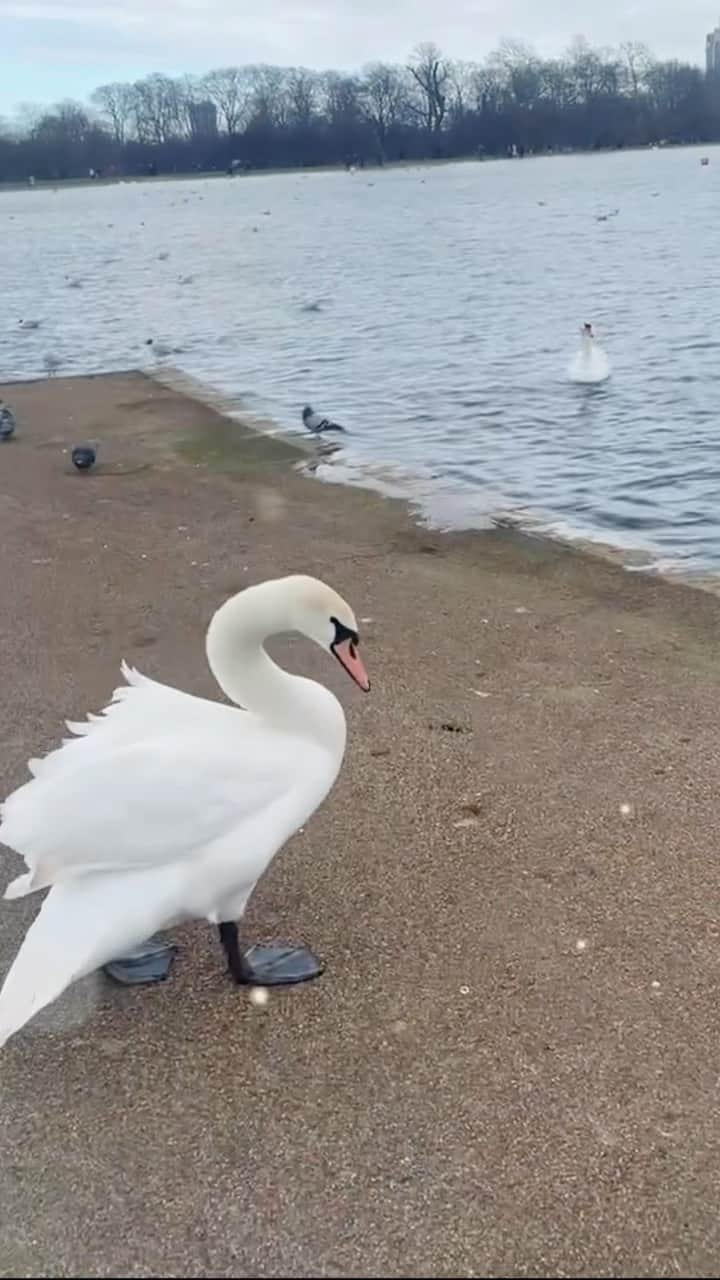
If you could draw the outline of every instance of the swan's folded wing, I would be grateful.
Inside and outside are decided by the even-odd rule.
[[[236,707],[192,695],[155,681],[123,663],[122,673],[126,682],[114,690],[110,703],[98,714],[90,713],[85,721],[68,721],[67,726],[74,736],[63,741],[62,745],[41,758],[34,758],[27,763],[33,776],[45,778],[72,768],[101,752],[127,744],[142,742],[161,726],[168,734],[175,725],[178,732],[187,735],[205,731],[220,734],[234,731],[240,717],[245,714]]]
[[[201,734],[191,740],[165,736],[75,757],[76,767],[42,773],[9,796],[2,809],[0,841],[24,856],[31,874],[12,885],[8,896],[16,896],[91,870],[127,870],[158,866],[199,856],[212,842],[238,831],[239,841],[257,820],[277,823],[279,848],[294,827],[283,818],[288,807],[294,810],[296,793],[317,798],[308,811],[323,797],[329,761],[322,750],[309,743],[259,727],[242,717],[242,732],[222,739]]]

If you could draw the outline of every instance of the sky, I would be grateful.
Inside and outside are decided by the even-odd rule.
[[[84,99],[101,82],[136,79],[153,71],[198,73],[216,66],[262,62],[316,68],[356,69],[371,60],[402,61],[420,41],[434,40],[449,57],[480,61],[503,37],[522,38],[544,55],[558,54],[580,33],[594,44],[616,46],[626,40],[644,40],[658,57],[704,62],[705,33],[720,23],[720,0],[571,0],[385,0],[0,0],[2,67],[0,75],[0,114],[8,115],[20,103],[44,104],[70,97]]]

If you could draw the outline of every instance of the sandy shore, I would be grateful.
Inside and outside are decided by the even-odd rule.
[[[23,779],[26,759],[59,738],[63,719],[105,704],[123,655],[146,672],[211,695],[202,635],[214,606],[244,583],[300,569],[328,578],[356,607],[374,693],[365,699],[320,652],[297,639],[275,646],[283,661],[332,685],[349,711],[350,743],[343,774],[328,803],[276,862],[257,892],[244,930],[249,939],[284,936],[309,942],[328,962],[320,982],[275,996],[264,1014],[228,983],[212,929],[188,927],[169,983],[131,992],[93,978],[14,1040],[0,1057],[0,1275],[403,1276],[715,1275],[720,1244],[717,1208],[719,1170],[717,797],[720,730],[719,600],[507,533],[440,538],[413,527],[403,506],[299,476],[287,446],[249,434],[206,407],[137,374],[0,387],[18,413],[18,439],[0,449],[0,540],[3,576],[0,795]],[[0,970],[8,966],[36,903],[1,904]],[[62,448],[89,437],[101,440],[101,466],[90,476],[75,475]]]

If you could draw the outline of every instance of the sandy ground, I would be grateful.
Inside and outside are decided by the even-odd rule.
[[[297,638],[273,646],[284,661],[336,688],[348,710],[351,737],[343,774],[327,804],[286,849],[257,890],[244,935],[307,941],[327,959],[326,976],[308,987],[276,994],[262,1013],[228,982],[213,930],[201,923],[186,929],[169,983],[131,992],[94,977],[18,1036],[0,1056],[0,1275],[51,1276],[716,1276],[719,1253],[720,1144],[718,1022],[720,924],[716,840],[720,709],[719,600],[506,533],[444,538],[413,528],[402,506],[299,476],[286,448],[249,435],[202,405],[135,375],[0,387],[19,415],[18,439],[0,448],[1,636],[0,791],[22,781],[26,758],[58,741],[63,719],[105,705],[123,656],[153,675],[211,695],[202,635],[214,606],[244,583],[301,569],[328,578],[356,607],[374,691],[364,698],[320,652]],[[1,904],[0,969],[8,967],[36,903]],[[101,440],[101,464],[92,475],[75,475],[62,448],[88,437]]]

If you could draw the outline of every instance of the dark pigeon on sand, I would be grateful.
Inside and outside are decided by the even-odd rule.
[[[305,426],[312,433],[317,434],[329,431],[334,431],[345,432],[345,428],[336,422],[315,412],[311,406],[305,406],[302,412],[302,419]]]
[[[0,441],[6,441],[11,439],[14,434],[16,425],[14,415],[11,409],[0,400]]]
[[[76,469],[83,471],[91,469],[96,460],[96,449],[89,445],[80,445],[73,448],[71,456],[72,462]]]

